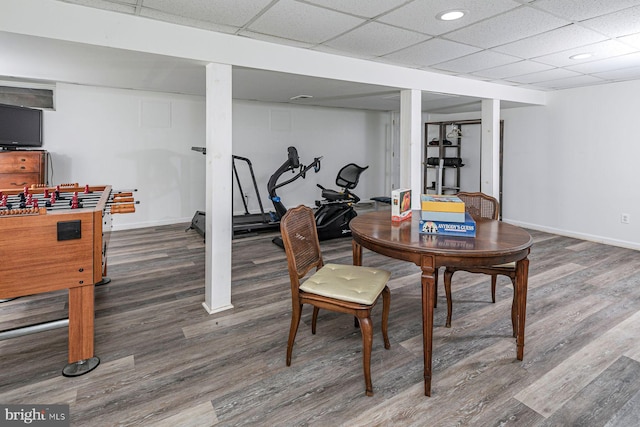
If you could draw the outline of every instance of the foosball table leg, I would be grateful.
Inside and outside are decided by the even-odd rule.
[[[69,289],[69,354],[68,363],[63,370],[62,374],[67,377],[73,377],[85,374],[96,368],[100,362],[99,358],[94,355],[94,285],[89,285]]]
[[[100,281],[95,284],[96,286],[105,285],[111,282],[111,280],[107,275],[107,265],[106,256],[103,264],[102,275],[102,277]],[[103,250],[103,254],[106,254],[106,245]]]
[[[111,282],[111,279],[108,277],[107,276],[103,276],[101,280],[94,285],[96,286],[105,285]]]
[[[97,357],[91,357],[91,358],[67,364],[62,372],[63,376],[68,377],[73,377],[80,376],[89,372],[96,368],[100,364],[100,359]]]

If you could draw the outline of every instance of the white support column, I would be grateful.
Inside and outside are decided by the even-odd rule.
[[[480,188],[483,193],[499,198],[499,176],[500,124],[500,101],[496,99],[484,99],[481,104],[482,108],[481,117],[482,136],[481,141],[481,184]]]
[[[232,114],[232,66],[212,63],[206,66],[206,209],[205,276],[205,300],[202,305],[210,314],[233,308],[231,301],[231,252],[232,230]]]
[[[412,191],[412,209],[420,209],[420,195],[422,191],[421,180],[422,174],[421,159],[422,155],[421,136],[421,90],[410,89],[401,91],[400,120],[400,186],[403,188],[410,188]]]

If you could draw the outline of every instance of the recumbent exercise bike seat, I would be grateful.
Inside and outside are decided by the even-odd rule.
[[[354,204],[359,202],[360,198],[349,190],[356,188],[361,173],[366,170],[369,166],[361,167],[353,163],[349,163],[340,170],[336,179],[336,185],[343,188],[341,192],[334,190],[326,189],[319,185],[318,186],[322,191],[322,196],[324,200],[315,202],[318,207],[315,213],[316,225],[318,236],[321,241],[340,237],[347,237],[351,235],[349,223],[357,214],[354,208]]]
[[[336,185],[344,189],[346,191],[338,191],[331,189],[327,189],[318,184],[318,187],[322,189],[321,197],[329,202],[334,202],[345,201],[347,200],[356,202],[360,199],[354,194],[349,192],[348,190],[354,189],[358,184],[361,173],[366,170],[369,166],[361,167],[354,163],[350,163],[341,168],[336,178]],[[317,202],[315,203],[318,205],[321,203]]]

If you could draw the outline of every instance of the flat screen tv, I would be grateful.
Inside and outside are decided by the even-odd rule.
[[[0,147],[12,149],[24,147],[42,147],[42,110],[0,104]]]

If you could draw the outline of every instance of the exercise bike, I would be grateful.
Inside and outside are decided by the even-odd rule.
[[[323,200],[314,202],[318,208],[315,213],[316,226],[319,240],[327,240],[335,238],[352,236],[349,223],[357,214],[353,205],[361,199],[351,191],[357,186],[361,173],[366,170],[369,166],[361,167],[353,163],[351,163],[341,168],[336,178],[336,185],[342,188],[342,191],[327,189],[317,183],[317,185],[322,191]],[[284,247],[280,236],[271,239],[273,243],[282,248]],[[282,215],[286,214],[286,209],[283,205],[275,208]]]
[[[274,173],[270,178],[267,184],[267,188],[269,197],[273,204],[277,221],[288,211],[282,202],[280,197],[277,195],[276,190],[300,178],[305,178],[307,171],[313,169],[315,173],[319,172],[321,165],[321,157],[314,158],[313,162],[307,166],[301,165],[299,159],[297,151],[295,147],[288,147],[288,158]],[[285,182],[277,183],[281,176],[288,171],[296,174]],[[296,173],[296,169],[300,170]]]
[[[352,191],[358,184],[360,176],[369,166],[361,167],[354,163],[350,163],[340,169],[335,182],[337,186],[342,188],[342,191],[327,189],[317,183],[317,185],[321,190],[322,201],[316,201],[317,211],[315,212],[316,226],[318,233],[319,240],[327,240],[335,238],[351,236],[351,231],[349,223],[357,214],[353,205],[359,202],[360,198]]]

